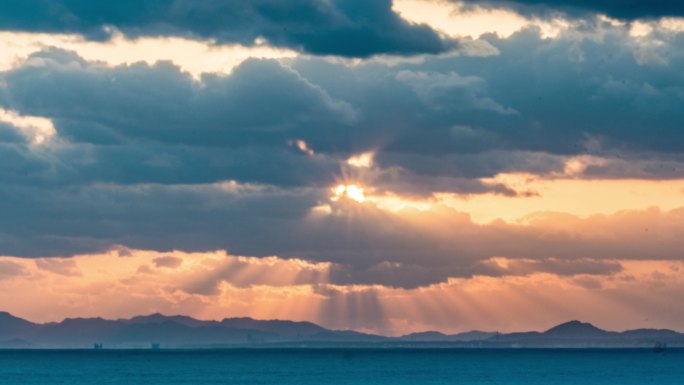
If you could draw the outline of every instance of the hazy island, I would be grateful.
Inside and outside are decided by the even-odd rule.
[[[168,316],[156,314],[125,319],[109,320],[101,318],[70,318],[57,322],[39,324],[22,319],[5,312],[0,312],[0,349],[125,349],[130,348],[165,349],[257,347],[271,348],[286,347],[318,348],[331,347],[408,348],[569,348],[684,347],[684,334],[668,329],[638,329],[619,332],[602,330],[588,323],[572,320],[542,332],[535,331],[508,333],[473,331],[451,335],[433,331],[414,333],[397,337],[390,337],[347,330],[330,330],[310,322],[300,322],[281,320],[257,320],[250,318],[227,318],[220,321],[199,320],[186,316]]]

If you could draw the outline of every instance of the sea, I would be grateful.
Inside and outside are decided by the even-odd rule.
[[[0,384],[118,384],[135,385],[158,384],[272,384],[285,385],[388,384],[392,385],[467,384],[604,384],[628,385],[633,384],[684,384],[684,349],[668,349],[662,352],[655,352],[651,349],[356,349],[242,349],[220,350],[104,350],[0,350]]]

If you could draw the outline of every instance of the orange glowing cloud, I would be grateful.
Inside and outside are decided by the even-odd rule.
[[[276,258],[235,257],[222,252],[201,253],[161,252],[129,250],[125,253],[114,251],[102,254],[77,256],[69,259],[32,260],[9,257],[0,257],[0,308],[35,321],[52,321],[75,316],[100,316],[115,318],[155,312],[186,314],[203,319],[218,319],[231,316],[251,316],[257,318],[282,318],[313,321],[332,328],[350,328],[393,335],[428,329],[456,332],[475,328],[504,331],[546,327],[571,318],[582,318],[607,328],[620,329],[653,325],[681,329],[682,312],[665,299],[684,296],[684,261],[614,261],[622,268],[602,275],[560,275],[541,271],[531,262],[498,259],[491,262],[506,271],[524,270],[524,275],[479,276],[451,279],[447,282],[413,289],[394,289],[379,285],[339,285],[326,283],[330,264]]]

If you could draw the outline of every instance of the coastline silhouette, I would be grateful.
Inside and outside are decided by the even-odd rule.
[[[424,348],[443,347],[479,348],[516,348],[523,347],[556,348],[639,347],[652,349],[656,352],[663,352],[666,347],[684,347],[684,334],[665,329],[638,329],[619,332],[603,330],[591,324],[578,321],[570,321],[553,327],[545,331],[532,331],[508,333],[473,331],[455,334],[446,334],[435,331],[430,331],[391,337],[348,330],[331,330],[310,322],[300,322],[281,320],[257,320],[250,318],[229,318],[219,321],[204,321],[185,316],[167,316],[160,314],[134,317],[129,319],[108,320],[101,318],[70,318],[59,322],[36,324],[2,311],[0,315],[0,348],[92,348],[96,350],[123,348],[139,348],[157,350],[161,348],[283,347],[347,347]]]

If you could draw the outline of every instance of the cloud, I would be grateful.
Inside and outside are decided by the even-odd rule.
[[[212,1],[169,0],[104,2],[29,0],[0,4],[0,30],[48,32],[40,37],[26,33],[0,62],[0,126],[0,255],[0,304],[1,308],[44,321],[73,315],[127,316],[158,311],[218,319],[228,315],[315,320],[326,326],[393,333],[421,326],[459,332],[472,327],[505,330],[543,328],[571,318],[595,319],[617,328],[655,313],[660,326],[679,325],[683,316],[667,299],[682,297],[684,208],[678,208],[684,179],[684,77],[684,32],[676,19],[650,19],[682,12],[664,3],[653,3],[505,1],[477,2],[477,7],[510,7],[528,18],[500,12],[525,28],[457,43],[435,31],[438,27],[408,22],[393,12],[391,1]],[[94,46],[141,50],[171,36],[174,54],[116,56],[93,54]],[[270,59],[244,58],[275,47],[287,48]],[[189,62],[178,57],[191,45],[205,56]],[[194,66],[197,61],[229,55],[230,63]],[[251,48],[236,61],[227,47]],[[332,195],[353,185],[356,199]],[[630,23],[598,17],[597,11]],[[43,43],[22,44],[36,36]]]
[[[467,110],[482,110],[503,115],[515,115],[516,111],[501,105],[487,96],[486,85],[484,80],[476,76],[462,77],[455,73],[444,74],[440,73],[412,72],[407,69],[396,74],[398,80],[411,86],[419,97],[428,105],[437,110],[444,109],[463,108]]]
[[[0,144],[5,145],[9,143],[20,143],[25,141],[25,139],[20,133],[19,129],[9,124],[5,123],[0,123]]]
[[[292,50],[259,45],[248,47],[237,44],[225,45],[217,45],[210,41],[179,37],[144,37],[132,39],[117,35],[106,41],[84,40],[82,36],[73,34],[59,34],[7,31],[0,31],[0,69],[4,71],[20,66],[29,55],[49,47],[53,47],[76,52],[89,61],[104,63],[111,66],[141,62],[145,62],[151,65],[159,61],[171,61],[197,79],[204,73],[228,74],[240,63],[250,58],[283,58],[296,57],[298,53]]]
[[[472,3],[481,6],[491,5],[509,7],[522,13],[545,14],[555,11],[563,12],[574,15],[590,12],[598,12],[615,18],[631,20],[645,18],[653,18],[671,16],[684,16],[684,9],[675,1],[656,1],[632,0],[627,2],[618,0],[567,0],[550,2],[543,0],[491,0],[479,1],[465,0],[464,3]]]
[[[680,33],[661,34],[664,64],[640,63],[634,55],[639,43],[624,26],[601,26],[599,31],[564,33],[553,39],[542,38],[538,29],[526,29],[504,39],[489,35],[484,37],[500,54],[486,57],[444,55],[391,64],[379,58],[357,61],[312,57],[278,60],[246,60],[230,74],[206,74],[198,80],[170,62],[112,66],[88,61],[71,52],[51,48],[30,56],[22,65],[1,74],[0,103],[10,117],[37,117],[54,128],[55,134],[41,144],[18,139],[16,123],[4,123],[0,150],[0,235],[3,254],[28,257],[52,257],[106,251],[117,245],[139,249],[201,251],[218,249],[241,255],[331,263],[330,281],[342,285],[364,284],[411,288],[482,274],[484,262],[496,257],[526,261],[499,275],[543,270],[569,274],[611,273],[613,259],[679,259],[681,211],[631,211],[607,216],[575,217],[539,216],[529,223],[475,223],[467,213],[439,206],[435,193],[496,194],[513,198],[535,194],[492,178],[503,173],[528,172],[540,178],[679,178],[684,177],[681,156],[682,82],[676,73],[682,61]],[[330,187],[354,182],[364,187],[369,199],[363,204],[330,201]],[[379,203],[386,195],[419,200],[429,207],[387,210]],[[211,291],[225,281],[239,282],[240,264],[226,269],[199,289]],[[366,153],[374,154],[367,168],[348,164],[348,159]],[[303,141],[306,151],[290,144]]]
[[[326,191],[308,190],[286,190],[217,184],[213,185],[133,185],[129,186],[99,185],[77,188],[50,189],[50,193],[5,187],[0,190],[4,198],[0,204],[5,215],[0,220],[3,254],[34,257],[60,256],[106,250],[116,245],[163,251],[177,250],[198,251],[210,249],[225,249],[235,254],[262,257],[277,255],[282,258],[334,264],[330,271],[330,282],[338,284],[379,284],[396,287],[415,287],[446,281],[452,277],[469,277],[479,274],[526,274],[533,271],[548,271],[560,274],[606,274],[619,268],[610,261],[617,259],[645,259],[678,260],[683,243],[679,235],[684,229],[681,209],[665,212],[654,210],[625,212],[614,215],[598,215],[583,219],[569,215],[539,215],[527,219],[526,224],[489,223],[477,225],[465,214],[448,208],[436,206],[426,211],[407,208],[396,213],[376,208],[374,203],[330,202],[330,213],[313,215],[313,206],[325,198]],[[539,261],[511,263],[515,267],[502,271],[484,270],[482,263],[494,257]],[[237,265],[213,268],[220,278],[239,285],[238,273],[245,269]]]
[[[49,117],[59,131],[59,139],[65,141],[52,149],[61,162],[45,166],[55,168],[58,173],[67,172],[72,181],[116,183],[210,183],[224,180],[279,185],[330,185],[354,147],[371,145],[376,139],[362,136],[385,136],[384,132],[373,133],[372,122],[363,118],[374,113],[374,107],[332,97],[324,89],[275,61],[253,60],[243,63],[229,76],[205,76],[200,84],[170,64],[118,66],[113,68],[87,62],[72,53],[59,50],[50,50],[30,56],[25,66],[5,73],[5,100],[9,107],[30,114]],[[487,191],[512,192],[501,186],[491,186],[454,174],[445,176],[438,190],[471,193]],[[468,91],[469,81],[459,87],[469,96],[462,102],[464,110],[481,108],[470,103],[481,103],[476,94],[484,93],[478,81],[474,91]],[[301,136],[312,147],[311,152],[296,154],[286,145]],[[404,186],[426,186],[420,194],[431,194],[431,184],[410,182],[418,177],[407,168]],[[387,172],[381,171],[377,176],[379,188],[388,183]],[[388,188],[402,187],[395,182],[389,183]]]
[[[566,275],[540,271],[516,275],[493,276],[481,275],[469,278],[455,278],[443,283],[412,289],[392,288],[380,285],[338,285],[327,282],[326,271],[331,265],[276,258],[239,257],[221,252],[184,253],[177,251],[166,253],[131,249],[125,258],[114,252],[75,256],[71,260],[83,273],[79,275],[64,275],[57,271],[40,269],[33,260],[0,256],[1,271],[10,266],[23,274],[0,280],[0,308],[33,321],[52,322],[68,317],[92,317],[118,318],[157,312],[190,315],[197,318],[218,320],[233,316],[249,316],[262,319],[288,319],[313,321],[331,328],[351,328],[394,335],[418,330],[439,330],[452,333],[479,328],[509,332],[532,329],[544,329],[576,316],[606,328],[617,329],[657,326],[679,329],[682,311],[669,300],[684,294],[681,272],[684,267],[681,261],[634,260],[616,260],[623,268],[603,275]],[[172,256],[185,262],[175,269],[151,269],[143,271],[138,267],[152,265],[154,259]],[[205,291],[198,290],[202,282],[212,289]],[[311,275],[315,270],[323,275]]]
[[[153,262],[156,267],[161,267],[174,269],[179,267],[182,265],[183,259],[177,257],[171,256],[162,256],[153,259]]]
[[[130,136],[158,141],[202,145],[228,145],[271,142],[283,145],[294,128],[305,132],[324,125],[334,127],[354,121],[354,111],[347,103],[332,99],[324,91],[303,79],[296,73],[271,60],[250,60],[240,65],[231,76],[205,76],[199,84],[173,64],[163,61],[152,67],[143,63],[112,68],[87,62],[75,54],[65,51],[53,49],[31,55],[24,66],[5,74],[4,79],[11,94],[7,96],[9,104],[41,116],[50,116],[59,127],[60,134],[71,140],[99,143],[117,143]],[[39,97],[35,101],[30,98],[30,93]],[[199,130],[188,130],[194,124]]]
[[[454,47],[455,43],[441,37],[427,26],[410,24],[392,11],[390,0],[373,1],[345,0],[322,1],[310,0],[287,1],[260,0],[247,3],[236,0],[216,0],[197,2],[192,0],[120,1],[104,4],[97,4],[84,0],[64,0],[47,4],[40,0],[30,0],[25,2],[0,5],[0,29],[57,33],[79,33],[91,39],[106,39],[111,36],[113,27],[131,38],[146,36],[189,36],[213,40],[219,43],[237,43],[250,46],[260,39],[265,39],[272,45],[291,48],[314,54],[365,57],[376,54],[394,54],[405,55],[444,52]]]
[[[370,148],[381,148],[376,157],[379,164],[391,154],[397,163],[416,154],[434,162],[430,172],[448,170],[452,173],[486,174],[506,169],[530,169],[551,171],[560,158],[545,166],[542,157],[590,154],[613,158],[628,158],[633,161],[656,154],[677,154],[677,145],[670,139],[681,134],[677,127],[682,119],[681,94],[684,87],[673,72],[682,62],[683,57],[678,53],[679,33],[658,34],[639,41],[630,36],[629,28],[604,24],[588,31],[569,30],[552,39],[541,38],[539,30],[532,28],[521,31],[506,39],[490,35],[482,37],[500,52],[496,56],[431,58],[419,64],[406,63],[382,71],[376,66],[357,66],[352,69],[339,65],[322,65],[315,59],[298,59],[293,66],[303,76],[318,84],[333,96],[360,101],[368,107],[359,111],[368,128],[362,134]],[[642,63],[638,58],[642,46],[652,43],[665,64]],[[464,155],[486,153],[501,159],[484,156],[464,164]],[[403,167],[416,167],[421,164],[412,160],[402,162]],[[389,107],[393,113],[383,114]]]
[[[35,260],[36,267],[42,270],[48,271],[59,275],[70,276],[78,276],[82,274],[78,267],[76,263],[73,259],[49,258],[42,258]]]
[[[329,185],[340,171],[339,164],[354,155],[375,150],[376,176],[380,189],[406,189],[420,195],[449,191],[467,194],[494,191],[511,194],[504,186],[487,186],[477,181],[500,173],[525,172],[554,175],[565,170],[567,157],[588,154],[606,161],[588,168],[585,174],[603,178],[674,178],[682,176],[681,157],[676,138],[680,133],[682,86],[672,72],[683,58],[677,54],[678,35],[663,36],[660,51],[668,65],[642,65],[635,59],[637,44],[625,27],[605,26],[604,38],[570,34],[543,40],[535,29],[520,32],[507,39],[485,37],[501,54],[487,57],[427,57],[419,63],[387,64],[375,59],[353,65],[316,58],[301,58],[287,61],[247,60],[228,76],[207,75],[199,82],[172,64],[107,66],[90,63],[73,54],[55,49],[33,55],[23,67],[5,73],[2,104],[23,114],[48,117],[55,123],[60,137],[72,144],[90,143],[85,152],[77,146],[62,147],[60,157],[80,156],[66,163],[82,178],[98,178],[104,182],[207,183],[223,180],[280,185]],[[303,140],[316,156],[293,152],[292,140]]]
[[[480,274],[487,275],[527,275],[541,272],[545,272],[563,276],[590,275],[611,275],[620,272],[623,268],[621,264],[614,260],[595,260],[589,259],[567,260],[553,258],[539,259],[541,260],[519,259],[493,258],[488,260],[483,261],[480,265],[482,269]]]
[[[24,275],[28,273],[21,264],[16,263],[11,261],[0,261],[0,280],[16,277]]]
[[[181,288],[186,292],[194,294],[211,295],[216,295],[222,292],[220,287],[222,283],[227,283],[233,287],[244,288],[261,285],[277,287],[285,287],[303,285],[314,285],[327,283],[330,267],[330,263],[315,263],[298,259],[291,259],[287,260],[276,257],[265,257],[261,258],[249,257],[234,257],[230,256],[204,264],[203,268],[194,271],[179,278]]]

